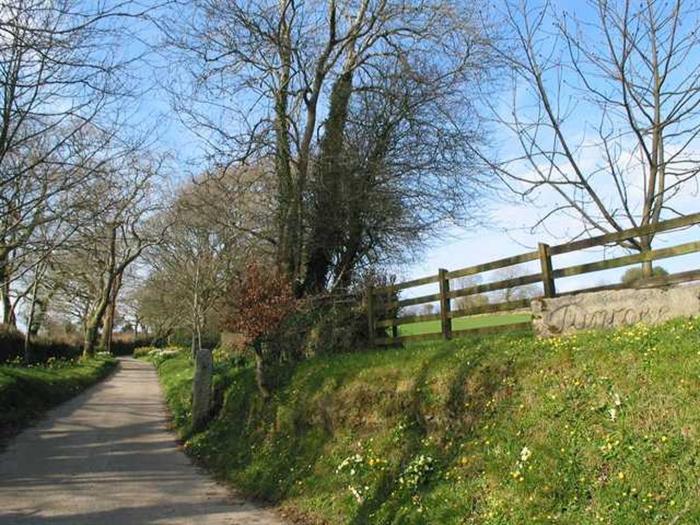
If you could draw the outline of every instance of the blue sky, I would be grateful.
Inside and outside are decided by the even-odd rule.
[[[532,203],[504,202],[488,202],[490,220],[485,224],[450,229],[446,238],[430,247],[419,261],[405,269],[402,276],[413,278],[434,273],[441,267],[452,270],[535,249],[538,242],[561,243],[577,235],[581,230],[581,220],[563,215],[534,232],[530,229],[544,213],[555,206],[558,200],[551,190],[538,191]],[[579,164],[590,170],[606,166],[601,161],[602,153],[596,142],[597,115],[593,106],[576,87],[576,77],[571,70],[557,66],[545,72],[545,84],[554,83],[560,73],[565,80],[561,99],[564,106],[570,108],[569,121],[564,125],[565,133],[578,148],[576,154]],[[623,135],[618,141],[622,163],[629,170],[630,190],[633,195],[640,196],[642,175],[637,161],[634,141]],[[626,269],[619,269],[563,280],[560,285],[561,290],[617,281]],[[555,258],[555,268],[620,255],[622,250],[609,250],[595,249]],[[697,185],[688,183],[674,202],[675,209],[682,213],[700,212]],[[520,152],[515,137],[497,126],[492,129],[494,141],[503,157],[517,156]],[[696,226],[690,230],[657,236],[655,248],[697,239],[700,227]],[[667,260],[658,263],[671,271],[680,271],[700,267],[700,257],[696,254]],[[552,3],[557,12],[574,11],[588,22],[593,18],[589,5],[580,1],[556,1]],[[674,77],[669,77],[669,83],[677,81],[694,71],[700,59],[696,50],[681,61]],[[506,89],[489,97],[496,111],[509,116],[511,91]],[[614,202],[614,192],[611,180],[607,180],[604,168],[597,177],[601,193],[605,201]],[[700,146],[696,137],[685,152],[697,163]],[[516,99],[521,107],[531,106],[532,101],[521,87]],[[690,18],[684,19],[683,31],[695,29],[697,12]],[[590,34],[590,28],[583,26],[581,39],[593,41],[601,36]],[[542,45],[542,56],[547,56],[552,39],[546,37],[539,41]],[[531,168],[524,162],[517,165],[519,175],[526,174]],[[599,78],[593,80],[596,89],[606,88],[604,81]],[[675,144],[670,140],[666,148],[671,151]],[[543,26],[551,28],[549,19]],[[537,2],[530,2],[527,7],[533,7]]]
[[[535,232],[529,230],[543,211],[554,204],[555,200],[545,192],[537,198],[538,209],[531,204],[493,200],[487,203],[487,219],[480,224],[471,224],[460,227],[446,227],[441,238],[428,246],[415,263],[396,270],[401,280],[435,273],[441,267],[452,270],[535,249],[539,241],[557,244],[578,233],[580,224],[574,219],[562,219],[547,231],[541,229]],[[176,155],[174,178],[182,180],[189,176],[191,167],[188,162],[198,158],[202,152],[201,145],[193,134],[180,124],[170,110],[166,97],[159,89],[155,90],[142,99],[137,113],[160,121],[159,131],[162,148],[173,151]],[[623,270],[598,273],[561,283],[560,288],[565,289],[618,280]],[[587,253],[570,254],[555,261],[555,266],[559,267],[620,253],[613,250],[603,254],[598,249]],[[672,271],[686,269],[691,265],[700,267],[700,257],[688,256],[677,259],[664,261],[662,265]],[[700,210],[697,193],[690,189],[678,201],[678,210],[688,213]],[[692,230],[659,237],[656,246],[697,238],[698,226]],[[559,10],[574,10],[585,16],[587,8],[584,3],[577,1],[559,1],[554,3]],[[513,138],[501,135],[495,130],[494,140],[502,144],[507,153]],[[585,134],[585,123],[577,130],[574,126],[570,131]],[[507,99],[510,93],[503,92],[499,95]]]

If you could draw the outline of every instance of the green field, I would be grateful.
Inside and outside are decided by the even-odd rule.
[[[306,524],[399,525],[515,525],[522,524],[613,525],[700,524],[700,319],[675,321],[659,327],[642,326],[539,340],[524,334],[417,343],[398,348],[321,356],[281,367],[276,374],[277,389],[271,399],[262,400],[256,388],[254,367],[241,361],[216,362],[216,383],[221,394],[221,412],[204,432],[193,435],[190,430],[192,363],[186,353],[159,364],[159,372],[175,423],[191,456],[246,494],[278,504],[288,516]]]
[[[532,316],[528,313],[511,313],[509,314],[495,314],[479,315],[453,319],[452,324],[453,331],[490,327],[518,323],[529,322]],[[436,320],[402,325],[399,326],[399,336],[406,336],[440,332],[440,321]]]

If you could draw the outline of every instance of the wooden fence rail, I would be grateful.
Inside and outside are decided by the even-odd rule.
[[[542,293],[545,298],[587,292],[622,289],[630,285],[612,284],[585,288],[557,294],[556,279],[574,276],[700,252],[700,241],[688,242],[671,247],[651,250],[588,263],[555,268],[552,257],[589,248],[615,245],[630,249],[638,248],[634,239],[694,226],[700,224],[700,213],[553,246],[540,242],[537,250],[451,271],[439,269],[437,274],[367,290],[366,304],[369,328],[373,344],[390,345],[407,341],[440,338],[448,339],[467,334],[493,333],[508,330],[522,330],[530,328],[530,322],[515,321],[496,326],[455,331],[452,320],[478,314],[519,311],[529,307],[530,299],[507,300],[499,303],[485,304],[459,309],[453,308],[453,299],[466,297],[538,283],[542,283]],[[452,280],[510,267],[538,260],[540,272],[461,288],[450,288]],[[634,283],[634,287],[658,287],[700,280],[700,268],[665,276],[644,278]],[[439,321],[441,331],[422,334],[399,336],[398,326]],[[405,316],[397,315],[402,307],[419,305],[439,302],[440,313]],[[432,284],[438,284],[438,292],[403,299],[399,298],[399,291]]]

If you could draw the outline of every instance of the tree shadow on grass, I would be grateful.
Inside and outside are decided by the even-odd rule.
[[[319,425],[305,417],[310,412],[309,397],[322,389],[330,397],[343,386],[352,374],[351,370],[334,373],[330,383],[326,374],[310,371],[300,380],[294,367],[275,369],[276,391],[270,399],[264,400],[257,392],[252,370],[243,371],[230,386],[219,417],[196,439],[198,450],[197,457],[219,477],[231,481],[248,495],[262,501],[279,502],[289,495],[291,490],[307,476],[321,457],[320,452],[334,435],[327,424]],[[298,395],[301,391],[308,395]]]
[[[474,339],[468,343],[477,351],[470,353],[468,361],[461,361],[453,374],[445,407],[448,416],[447,420],[432,422],[432,416],[425,414],[427,385],[431,370],[435,364],[446,357],[446,353],[453,353],[455,348],[449,348],[442,352],[436,353],[430,360],[426,361],[415,378],[411,399],[409,415],[411,425],[402,443],[401,456],[394,468],[386,470],[370,495],[363,500],[349,523],[353,525],[365,525],[373,522],[373,515],[381,509],[384,517],[390,522],[394,522],[399,516],[402,504],[407,503],[411,493],[398,494],[403,489],[398,480],[404,470],[425,448],[423,441],[433,424],[444,426],[443,433],[463,441],[468,440],[472,436],[487,413],[487,402],[504,386],[502,381],[503,375],[507,370],[484,364],[485,357],[496,350],[483,340]],[[460,452],[459,447],[453,447],[435,459],[445,469],[459,460]],[[430,482],[419,489],[423,495],[431,490]]]

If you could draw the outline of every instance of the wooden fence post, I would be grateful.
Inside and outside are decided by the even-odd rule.
[[[447,277],[447,269],[438,269],[439,282],[440,302],[441,330],[444,339],[451,339],[452,333],[452,324],[450,316],[450,300],[447,295],[449,291],[449,280]]]
[[[368,322],[368,338],[370,346],[374,346],[375,332],[375,323],[374,300],[374,289],[372,285],[368,285],[366,292],[366,303]]]
[[[553,275],[553,270],[550,250],[550,246],[545,243],[539,243],[538,248],[544,292],[544,296],[548,298],[552,298],[556,296],[556,292],[555,281]]]
[[[389,290],[389,298],[387,304],[391,304],[395,298],[398,302],[398,295],[396,292],[395,284],[392,283],[391,287]],[[391,328],[392,334],[392,338],[398,338],[398,326],[394,323]],[[392,310],[393,308],[391,306],[390,311],[392,314],[392,319],[395,319],[396,316]]]

